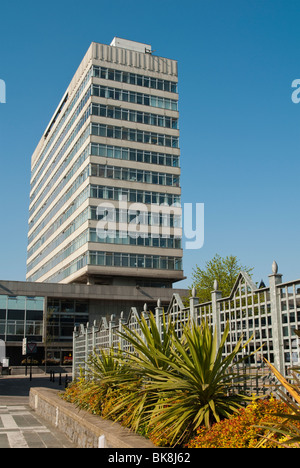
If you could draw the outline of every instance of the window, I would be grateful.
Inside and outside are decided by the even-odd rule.
[[[157,107],[161,108],[166,109],[178,110],[178,105],[177,100],[168,99],[156,96],[152,96],[145,94],[132,91],[128,91],[117,88],[112,88],[100,85],[93,85],[91,91],[93,96],[99,96],[105,98],[124,101],[143,105]]]

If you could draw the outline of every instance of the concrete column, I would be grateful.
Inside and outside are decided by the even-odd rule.
[[[189,300],[190,306],[190,320],[191,324],[195,323],[196,325],[197,319],[197,311],[195,308],[195,306],[199,304],[199,299],[196,295],[196,290],[194,286],[192,289],[192,295]]]
[[[217,301],[222,297],[222,292],[218,290],[219,285],[217,280],[215,280],[214,283],[214,291],[211,292],[212,302],[212,311],[213,325],[215,333],[217,333],[217,341],[218,345],[220,344],[221,340],[221,336],[220,317],[220,313],[219,306]]]

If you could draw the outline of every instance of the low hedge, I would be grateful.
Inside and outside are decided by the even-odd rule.
[[[271,440],[266,439],[262,444],[262,437],[267,437],[269,430],[262,427],[267,425],[278,426],[283,419],[277,415],[289,412],[286,404],[280,400],[273,398],[255,400],[245,408],[241,409],[234,415],[215,424],[209,430],[203,425],[198,428],[196,433],[190,440],[183,443],[187,448],[255,448],[259,442],[265,448],[272,448],[280,446],[277,442],[285,441],[283,437],[273,435]],[[104,398],[101,398],[98,385],[91,381],[87,381],[82,378],[77,381],[72,383],[63,395],[64,400],[74,403],[78,407],[94,414],[107,418],[116,397],[113,392],[108,392]],[[150,439],[156,446],[163,447],[171,446],[167,431],[161,431],[159,426],[147,428],[140,427],[138,433]],[[128,420],[125,416],[120,422],[123,426],[130,427]],[[130,408],[128,408],[128,417],[130,413]]]

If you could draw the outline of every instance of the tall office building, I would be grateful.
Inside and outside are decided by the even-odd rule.
[[[177,71],[177,61],[153,55],[150,45],[114,38],[110,46],[97,43],[91,44],[53,116],[32,157],[28,240],[27,281],[38,282],[104,284],[171,287],[173,283],[183,279],[182,264],[180,182]]]

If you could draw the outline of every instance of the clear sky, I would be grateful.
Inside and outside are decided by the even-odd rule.
[[[299,207],[300,151],[300,105],[292,102],[292,80],[300,78],[300,0],[115,0],[111,2],[101,0],[85,2],[76,0],[16,1],[1,3],[0,52],[0,79],[5,80],[7,88],[7,104],[0,104],[0,152],[1,158],[0,209],[1,215],[0,244],[0,279],[25,280],[30,170],[31,155],[81,60],[92,41],[109,44],[114,36],[151,44],[157,55],[175,59],[179,61],[180,136],[183,202],[205,203],[205,241],[203,249],[184,251],[184,267],[187,280],[177,285],[183,287],[191,283],[191,273],[196,264],[202,266],[217,253],[221,255],[237,255],[241,263],[254,268],[254,280],[267,282],[273,260],[277,261],[285,281],[300,278],[300,256],[299,243],[300,221]]]

